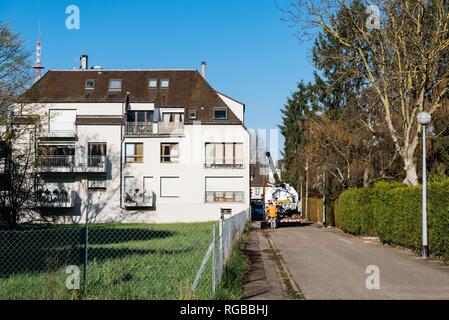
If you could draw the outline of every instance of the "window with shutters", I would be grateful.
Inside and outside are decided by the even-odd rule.
[[[245,192],[243,191],[246,187],[245,180],[243,177],[207,177],[206,179],[205,202],[210,203],[231,202],[240,203],[245,201]]]
[[[161,177],[160,180],[160,197],[163,198],[176,198],[180,197],[180,194],[179,177]]]
[[[227,167],[229,168],[240,169],[244,168],[243,143],[205,143],[205,168],[214,168]]]

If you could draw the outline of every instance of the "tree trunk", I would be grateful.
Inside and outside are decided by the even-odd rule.
[[[363,179],[363,184],[364,188],[368,188],[369,186],[369,169],[367,166],[364,170]]]
[[[404,184],[411,185],[418,185],[419,183],[417,172],[417,168],[416,161],[413,159],[405,159],[404,162],[405,162],[405,166],[404,170],[405,170],[406,177],[403,182]]]

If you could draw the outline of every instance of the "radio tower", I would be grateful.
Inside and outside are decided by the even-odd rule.
[[[40,25],[39,23],[38,41],[37,39],[36,48],[36,61],[34,66],[33,67],[34,71],[35,69],[35,81],[37,81],[41,78],[42,74],[42,69],[46,68],[45,67],[41,65],[41,50],[40,31]]]

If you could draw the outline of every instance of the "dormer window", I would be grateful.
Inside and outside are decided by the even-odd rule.
[[[109,81],[109,91],[121,91],[122,89],[122,80],[118,79],[112,79],[110,80]]]
[[[168,89],[170,85],[170,80],[168,79],[161,79],[160,84],[161,89]]]
[[[85,89],[94,89],[95,87],[95,80],[91,79],[87,79],[85,83]]]
[[[156,89],[158,85],[158,80],[156,79],[149,79],[148,82],[148,88],[152,89]]]
[[[213,118],[216,120],[226,120],[228,117],[228,113],[226,108],[215,108],[213,112]]]
[[[193,120],[197,119],[197,111],[195,110],[190,110],[189,113],[189,119]]]

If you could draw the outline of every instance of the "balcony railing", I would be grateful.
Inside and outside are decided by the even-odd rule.
[[[244,163],[226,164],[207,163],[206,163],[205,166],[205,168],[219,169],[243,169],[245,168],[245,164]]]
[[[48,189],[44,191],[37,191],[35,200],[38,208],[75,208],[76,191],[72,191],[68,192],[64,190],[55,190],[51,193]]]
[[[146,193],[139,193],[131,194],[127,193],[124,197],[124,205],[127,209],[131,209],[133,208],[137,209],[142,208],[149,208],[153,207],[153,194],[152,192],[148,192]]]
[[[125,133],[126,135],[137,136],[144,136],[153,134],[153,125],[155,125],[151,122],[143,122],[141,123],[126,123],[125,126]]]
[[[105,173],[107,169],[107,156],[89,156],[86,163],[78,162],[77,164],[75,161],[75,156],[39,156],[36,160],[38,170],[41,172],[80,172]]]
[[[163,122],[159,122],[161,123],[158,123],[158,133],[161,134],[183,134],[184,132],[184,123],[166,122],[168,123]]]
[[[167,123],[163,122],[155,123],[150,122],[146,123],[125,123],[125,136],[139,136],[162,135],[166,135],[171,134],[176,135],[180,135],[184,134],[184,123],[180,123],[170,122]]]
[[[75,162],[74,161],[74,157],[73,155],[70,155],[66,156],[39,156],[37,159],[37,164],[39,168],[45,169],[45,168],[49,169],[53,168],[54,169],[60,168],[65,169],[63,168],[69,169],[73,167],[74,167]]]

